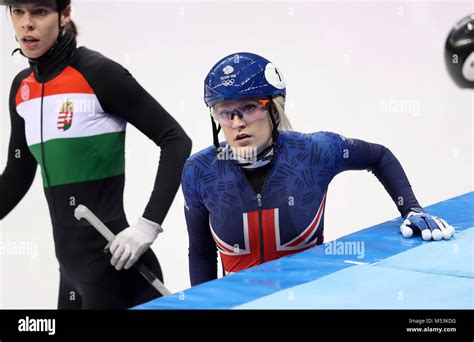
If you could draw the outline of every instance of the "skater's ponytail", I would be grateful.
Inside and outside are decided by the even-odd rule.
[[[277,96],[273,98],[273,102],[276,113],[274,113],[275,117],[275,119],[278,123],[278,131],[285,131],[292,130],[292,125],[285,112],[285,98],[282,96]]]
[[[78,35],[78,30],[76,25],[74,21],[72,20],[71,20],[65,25],[64,30],[70,33],[75,37],[79,36]]]

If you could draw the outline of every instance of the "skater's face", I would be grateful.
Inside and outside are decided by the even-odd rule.
[[[59,19],[55,0],[43,0],[33,3],[11,5],[10,10],[13,24],[17,40],[20,46],[22,53],[29,58],[38,58],[45,54],[53,45],[56,41],[59,33]],[[70,6],[61,14],[61,25],[64,26],[70,19]]]
[[[213,112],[214,117],[222,127],[228,143],[233,149],[246,148],[256,148],[258,154],[269,144],[272,136],[272,126],[270,118],[268,114],[268,105],[269,101],[256,98],[243,99],[227,101],[218,104],[214,107]]]

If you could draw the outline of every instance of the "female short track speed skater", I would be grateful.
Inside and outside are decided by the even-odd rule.
[[[222,59],[211,69],[204,83],[205,103],[210,108],[214,139],[214,145],[190,157],[184,167],[182,185],[185,198],[185,213],[189,237],[189,263],[191,283],[195,285],[217,278],[217,251],[219,251],[225,272],[232,273],[322,244],[324,240],[324,214],[328,185],[337,174],[347,170],[369,170],[377,177],[393,200],[404,219],[400,229],[404,237],[410,237],[420,231],[424,240],[450,239],[455,230],[443,220],[426,213],[417,201],[400,163],[387,147],[355,139],[348,139],[337,134],[328,132],[306,134],[289,130],[290,126],[284,110],[286,87],[280,71],[265,58],[251,53],[235,53]],[[218,135],[221,127],[227,141],[219,144]]]
[[[35,176],[37,164],[41,166],[44,188],[52,221],[56,253],[60,266],[60,278],[59,309],[119,309],[128,308],[157,297],[158,293],[133,269],[128,270],[139,258],[162,280],[162,274],[157,258],[149,248],[161,230],[161,226],[179,186],[182,167],[191,150],[191,141],[179,125],[135,80],[126,69],[97,52],[76,45],[76,28],[72,21],[70,0],[1,0],[0,4],[8,5],[21,54],[28,58],[30,67],[20,72],[13,81],[10,94],[11,133],[7,166],[0,178],[0,220],[10,213],[28,191]],[[133,125],[161,147],[161,156],[154,189],[143,216],[132,227],[127,223],[123,207],[123,198],[125,165],[124,148],[127,122]],[[87,205],[117,236],[110,248],[113,255],[111,260],[104,254],[105,240],[96,230],[83,221],[79,222],[74,218],[74,208],[80,204]]]

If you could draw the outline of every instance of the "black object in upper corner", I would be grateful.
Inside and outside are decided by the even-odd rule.
[[[453,81],[461,88],[474,88],[474,13],[468,15],[459,21],[457,23],[452,29],[449,34],[445,44],[445,61],[448,72]]]

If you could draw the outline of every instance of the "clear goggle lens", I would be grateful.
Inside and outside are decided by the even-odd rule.
[[[225,104],[221,104],[211,107],[211,114],[221,126],[230,127],[233,125],[234,119],[237,116],[241,120],[248,124],[249,124],[264,117],[268,108],[269,100],[248,100],[241,105],[237,107],[226,106]]]

